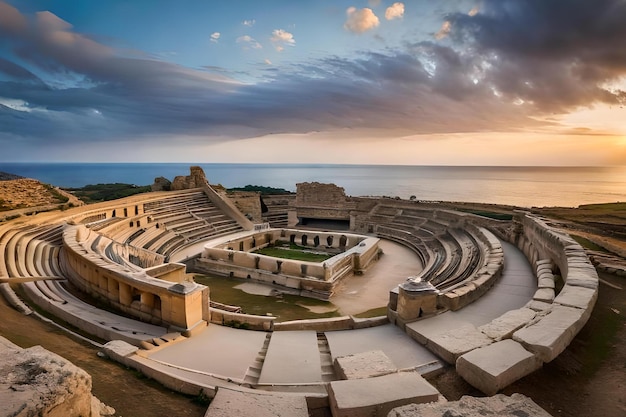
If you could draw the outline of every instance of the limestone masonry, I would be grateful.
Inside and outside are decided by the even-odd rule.
[[[461,399],[458,403],[449,403],[421,376],[444,366],[454,367],[460,376],[489,397],[561,355],[590,317],[598,295],[598,275],[580,245],[541,218],[519,210],[512,221],[500,221],[414,202],[379,197],[351,197],[334,184],[298,183],[296,196],[274,196],[262,199],[257,193],[228,194],[208,183],[201,168],[192,166],[190,174],[170,181],[157,177],[151,193],[0,223],[0,292],[25,313],[31,310],[15,294],[8,283],[19,284],[34,304],[85,332],[109,341],[103,350],[110,357],[182,393],[215,397],[205,416],[274,414],[354,416],[548,415],[524,396]],[[420,267],[402,283],[389,288],[386,314],[373,318],[343,317],[276,323],[276,317],[247,315],[234,307],[212,302],[210,288],[194,282],[189,273],[203,271],[270,287],[275,291],[331,300],[347,277],[366,278],[382,254],[381,241],[393,241],[408,249]],[[21,349],[0,337],[1,383],[0,404],[12,415],[104,415],[110,411],[90,396],[91,380],[88,374],[40,348]],[[330,258],[322,262],[295,261],[253,253],[278,241],[292,242],[307,250],[328,253]],[[485,302],[503,280],[520,291],[499,304],[497,314]],[[506,272],[505,265],[523,261],[525,273]],[[84,300],[94,298],[108,307],[102,311]],[[68,288],[69,284],[89,297],[78,297]],[[220,326],[228,323],[253,331]]]

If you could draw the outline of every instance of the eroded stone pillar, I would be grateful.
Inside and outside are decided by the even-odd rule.
[[[397,311],[398,315],[402,320],[407,321],[414,320],[425,315],[436,313],[437,303],[437,295],[439,292],[430,282],[422,282],[419,278],[411,277],[405,282],[399,285],[399,291],[397,305]]]
[[[131,288],[128,284],[121,282],[119,284],[119,294],[120,304],[124,305],[125,306],[130,306],[132,302],[132,290]]]

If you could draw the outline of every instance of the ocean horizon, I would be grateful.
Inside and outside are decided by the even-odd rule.
[[[210,184],[220,184],[228,188],[256,185],[266,186],[295,191],[297,182],[312,182],[333,183],[344,188],[347,194],[353,196],[387,196],[407,199],[414,195],[418,200],[472,202],[532,207],[554,206],[571,207],[586,204],[626,201],[626,166],[598,167],[492,166],[438,166],[370,165],[233,163],[48,163],[36,162],[30,163],[0,162],[0,171],[37,179],[45,183],[66,188],[78,188],[90,184],[119,182],[140,185],[151,185],[156,177],[164,177],[170,180],[179,175],[189,175],[189,166],[196,165],[202,167]]]

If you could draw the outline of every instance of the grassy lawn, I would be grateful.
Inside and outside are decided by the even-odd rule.
[[[277,318],[278,322],[302,319],[311,319],[333,317],[339,316],[337,309],[332,303],[305,297],[285,294],[281,297],[250,294],[233,287],[249,281],[236,279],[201,275],[195,275],[194,280],[198,283],[209,286],[211,300],[226,304],[240,306],[245,314],[264,315],[269,313]],[[325,307],[334,311],[322,313],[315,313],[302,306]]]
[[[387,314],[387,306],[383,306],[385,307],[380,307],[368,310],[364,312],[355,315],[355,317],[362,318],[369,318],[382,316],[386,316]]]
[[[289,259],[312,262],[322,262],[334,256],[333,254],[321,253],[314,251],[311,249],[287,242],[278,241],[273,245],[255,251],[252,253],[258,253],[263,255],[286,259]]]
[[[584,248],[590,250],[608,253],[611,253],[605,249],[586,238],[578,235],[572,234],[569,235]]]

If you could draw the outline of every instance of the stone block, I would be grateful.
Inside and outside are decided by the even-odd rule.
[[[458,357],[474,349],[486,346],[494,341],[470,324],[468,324],[455,329],[432,335],[428,340],[426,344],[427,348],[450,364],[455,364]]]
[[[518,343],[512,340],[507,339],[482,348],[476,349],[461,356],[456,363],[457,373],[470,384],[488,395],[494,395],[503,388],[540,368],[543,364],[536,356],[526,350]]]
[[[587,310],[559,305],[553,305],[549,313],[533,324],[517,331],[513,335],[513,340],[519,342],[528,350],[534,353],[544,362],[550,362],[560,354],[569,344],[574,337],[582,328],[591,314],[591,310]]]
[[[523,307],[531,309],[535,311],[540,312],[549,310],[552,306],[552,303],[551,303],[540,301],[531,300]]]
[[[598,295],[598,290],[584,287],[577,287],[566,284],[562,289],[558,296],[555,298],[554,303],[557,304],[584,309],[593,309]]]
[[[89,416],[91,412],[92,400],[91,389],[92,383],[90,375],[63,358],[39,346],[35,346],[27,349],[15,348],[4,342],[0,346],[0,368],[2,377],[0,377],[0,413],[4,416]]]
[[[567,279],[566,280],[566,284],[573,286],[585,287],[594,289],[598,287],[599,280],[598,279],[597,272],[592,268],[594,270],[577,269],[568,271]]]
[[[540,407],[529,398],[521,394],[514,393],[509,397],[505,395],[499,394],[492,397],[480,398],[468,396],[463,396],[459,401],[440,403],[416,404],[412,404],[393,409],[386,417],[454,417],[458,416],[469,417],[519,417],[523,416],[542,417],[550,417],[552,416]]]
[[[397,372],[397,368],[388,356],[381,350],[371,351],[344,356],[336,358],[334,362],[335,371],[340,378],[345,379],[359,379],[375,377]]]
[[[549,289],[553,289],[554,291],[555,285],[554,276],[548,277],[540,276],[538,280],[538,285],[536,286],[540,289],[546,288]]]
[[[405,373],[396,373],[372,378],[351,380],[333,381],[329,383],[329,402],[333,417],[341,417],[386,416],[393,408],[412,403],[423,403],[437,401],[439,397],[439,392],[416,372],[407,372]]]
[[[267,393],[259,394],[247,391],[245,392],[236,391],[225,388],[219,388],[217,392],[205,414],[205,417],[269,417],[282,416],[305,417],[309,416],[306,398],[302,395],[294,395],[274,393],[269,394]]]
[[[539,288],[535,293],[533,297],[533,300],[546,302],[550,302],[554,301],[555,293],[554,289],[550,288]]]
[[[536,317],[536,312],[528,308],[521,308],[523,309],[512,310],[507,312],[501,316],[478,328],[480,331],[496,341],[504,339],[510,338],[515,331],[523,327]]]

